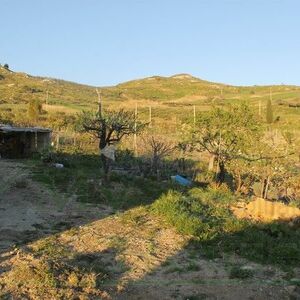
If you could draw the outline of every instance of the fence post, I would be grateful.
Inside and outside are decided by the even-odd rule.
[[[59,133],[57,133],[56,140],[56,148],[58,151],[60,143],[60,138]]]
[[[149,107],[149,126],[151,129],[152,125],[152,109],[150,105]]]
[[[136,132],[137,128],[137,118],[138,112],[137,103],[136,101],[135,108],[135,117],[134,132],[134,155],[137,156],[137,136]]]

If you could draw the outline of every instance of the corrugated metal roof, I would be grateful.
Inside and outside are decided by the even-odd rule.
[[[0,131],[5,132],[33,132],[31,133],[39,132],[48,133],[46,132],[51,132],[52,130],[48,128],[36,127],[16,127],[8,125],[1,125],[0,123]]]

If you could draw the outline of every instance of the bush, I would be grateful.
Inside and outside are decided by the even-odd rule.
[[[185,196],[178,192],[174,191],[171,191],[166,194],[162,196],[153,204],[153,208],[155,212],[159,214],[164,216],[165,220],[170,224],[175,226],[179,232],[186,234],[195,235],[199,234],[203,230],[206,225],[201,221],[200,217],[202,208],[200,204],[194,201],[190,198]]]
[[[201,240],[209,240],[213,238],[224,230],[224,228],[227,228],[226,223],[229,223],[232,219],[228,204],[234,200],[230,194],[221,191],[210,189],[205,190],[194,188],[185,194],[175,191],[170,191],[159,198],[152,206],[154,212],[164,218],[166,222],[174,226],[181,233],[191,235]]]
[[[252,269],[249,269],[237,266],[234,266],[230,271],[230,278],[244,279],[248,278],[253,277],[254,273]]]
[[[203,254],[210,258],[219,257],[221,253],[234,253],[247,259],[261,263],[267,263],[279,265],[283,267],[288,266],[295,266],[299,265],[300,259],[300,230],[297,226],[292,227],[288,224],[279,222],[269,224],[255,223],[245,220],[239,220],[231,213],[230,206],[234,203],[235,199],[229,192],[211,188],[207,189],[194,188],[184,194],[177,191],[171,191],[161,196],[156,202],[152,204],[152,209],[154,213],[160,216],[169,224],[175,227],[177,231],[183,234],[192,235],[194,247],[200,247]],[[233,276],[241,278],[248,277],[249,273],[238,270],[233,270]]]

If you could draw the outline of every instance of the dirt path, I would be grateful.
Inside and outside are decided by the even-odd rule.
[[[212,260],[204,259],[200,250],[189,247],[189,239],[164,226],[160,220],[154,218],[143,208],[134,208],[129,211],[112,215],[112,210],[108,207],[97,205],[84,205],[77,202],[75,196],[69,197],[53,192],[30,179],[30,173],[24,165],[11,161],[0,160],[0,299],[163,299],[300,299],[300,290],[296,285],[288,285],[284,280],[285,273],[273,267],[251,263],[237,257],[226,256]],[[253,272],[254,276],[243,280],[230,278],[230,268],[238,264]]]

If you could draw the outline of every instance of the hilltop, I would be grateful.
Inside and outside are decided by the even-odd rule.
[[[150,105],[157,110],[154,117],[158,117],[162,120],[167,116],[176,116],[180,119],[190,113],[191,105],[196,105],[198,111],[207,110],[213,105],[222,106],[246,101],[257,110],[260,104],[263,110],[271,91],[275,112],[283,116],[288,116],[287,126],[298,126],[299,112],[295,106],[300,105],[300,87],[291,85],[253,86],[235,86],[203,80],[188,74],[177,74],[169,77],[155,76],[133,80],[108,87],[101,87],[102,98],[106,106],[111,108],[122,107],[129,109],[134,109],[135,103],[138,103],[140,112],[146,114]],[[21,72],[13,72],[0,66],[0,112],[7,110],[17,113],[25,113],[28,103],[31,99],[38,100],[47,105],[43,109],[54,111],[62,111],[66,113],[72,113],[84,109],[96,108],[98,99],[95,91],[95,87],[53,78],[34,76]]]
[[[211,98],[245,98],[245,96],[252,98],[262,97],[265,94],[269,95],[269,89],[272,88],[274,99],[278,99],[278,95],[284,96],[286,99],[293,100],[298,97],[291,92],[296,91],[300,93],[300,87],[296,86],[288,85],[258,86],[235,86],[203,80],[195,77],[189,74],[176,74],[170,77],[156,76],[149,77],[128,81],[114,86],[101,88],[103,97],[108,100],[153,100],[160,101],[171,100],[176,100],[190,96],[210,99]],[[0,96],[1,104],[8,103],[15,104],[26,103],[32,98],[46,101],[47,97],[54,104],[69,104],[81,106],[96,103],[95,91],[95,87],[54,78],[36,76],[32,76],[23,72],[13,72],[0,66]]]

